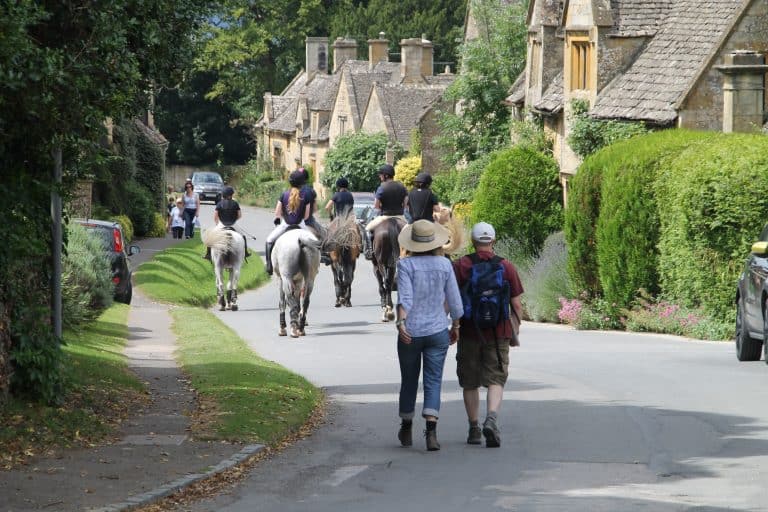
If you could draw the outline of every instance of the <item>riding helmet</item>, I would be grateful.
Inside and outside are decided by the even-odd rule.
[[[344,177],[341,177],[336,180],[336,186],[339,188],[348,188],[349,184],[348,180]]]
[[[415,183],[421,183],[427,186],[429,186],[432,182],[432,178],[430,174],[425,172],[418,173],[414,180]]]
[[[302,186],[305,182],[305,178],[303,172],[297,170],[290,173],[288,182],[289,181],[290,185],[297,187]]]
[[[234,193],[234,189],[230,186],[226,186],[223,190],[222,192],[222,196],[226,198],[230,198],[232,197]]]
[[[379,175],[383,175],[391,177],[395,177],[395,171],[393,166],[389,164],[384,164],[379,168],[378,173]]]

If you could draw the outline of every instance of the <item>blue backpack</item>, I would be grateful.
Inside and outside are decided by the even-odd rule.
[[[473,263],[469,279],[461,289],[461,295],[464,311],[464,318],[471,319],[477,329],[493,329],[504,320],[509,319],[510,301],[510,289],[509,282],[504,279],[504,268],[501,263],[502,258],[498,256],[486,261],[481,260],[477,254],[473,253],[469,255]]]

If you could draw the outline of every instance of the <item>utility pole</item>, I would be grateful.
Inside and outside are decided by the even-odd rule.
[[[52,295],[51,299],[52,303],[52,320],[55,335],[60,342],[62,335],[62,303],[61,264],[63,237],[62,232],[62,202],[60,194],[60,190],[62,183],[62,151],[60,146],[53,150],[54,163],[53,186],[51,192],[52,245],[53,268],[52,285]]]

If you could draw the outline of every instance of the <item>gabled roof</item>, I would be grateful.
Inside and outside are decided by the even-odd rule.
[[[307,75],[303,72],[286,88],[287,94],[272,97],[273,115],[269,128],[273,130],[285,132],[294,132],[296,128],[296,118],[300,97],[306,97],[309,109],[313,111],[331,111],[340,79],[339,75],[316,74],[308,84],[305,79],[297,79]]]
[[[526,89],[525,91],[526,79],[526,72],[522,71],[511,87],[508,93],[508,97],[505,99],[504,103],[508,105],[519,104],[523,103],[525,99]]]
[[[744,0],[674,0],[657,33],[627,71],[616,78],[598,95],[596,103],[590,112],[594,117],[649,121],[653,123],[666,124],[674,122],[678,115],[677,111],[700,74],[707,68],[738,16],[747,6]]]
[[[541,100],[534,105],[533,106],[534,109],[543,113],[552,114],[556,114],[562,110],[564,103],[564,96],[563,73],[561,70],[554,78],[547,89],[542,96]]]
[[[411,134],[412,130],[416,128],[424,115],[440,100],[445,90],[443,87],[416,87],[404,85],[385,85],[375,84],[375,93],[379,99],[388,134],[398,142],[406,149],[410,146]]]
[[[532,0],[529,5],[526,23],[529,27],[533,25],[558,26],[559,25],[562,12],[562,0]]]
[[[631,37],[654,35],[659,29],[663,21],[668,15],[674,0],[611,0],[611,6],[613,17],[615,35]]]
[[[169,144],[169,141],[155,128],[151,128],[139,119],[134,117],[134,123],[141,132],[153,143],[161,146]]]

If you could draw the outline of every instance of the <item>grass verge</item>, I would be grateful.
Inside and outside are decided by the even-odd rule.
[[[123,350],[128,333],[126,324],[129,306],[116,303],[94,321],[77,330],[69,330],[64,333],[65,344],[63,350],[68,386],[60,407],[26,401],[23,397],[15,397],[0,410],[0,464],[7,469],[24,462],[31,456],[51,454],[59,448],[88,447],[106,438],[122,420],[130,414],[134,406],[146,399],[146,394],[142,383],[128,370]]]
[[[201,438],[263,443],[272,446],[285,437],[299,430],[322,400],[322,393],[305,379],[277,364],[258,357],[237,334],[225,325],[212,313],[195,308],[182,307],[171,310],[174,321],[173,329],[180,341],[179,357],[184,370],[189,376],[201,403],[193,429],[196,437]]]
[[[201,258],[204,251],[202,242],[199,237],[182,241],[158,254],[151,260],[142,264],[134,275],[135,282],[149,298],[161,302],[194,306],[209,307],[215,303],[216,297],[215,277],[210,262]],[[239,291],[253,288],[268,280],[261,258],[254,253],[242,267],[238,287]]]

